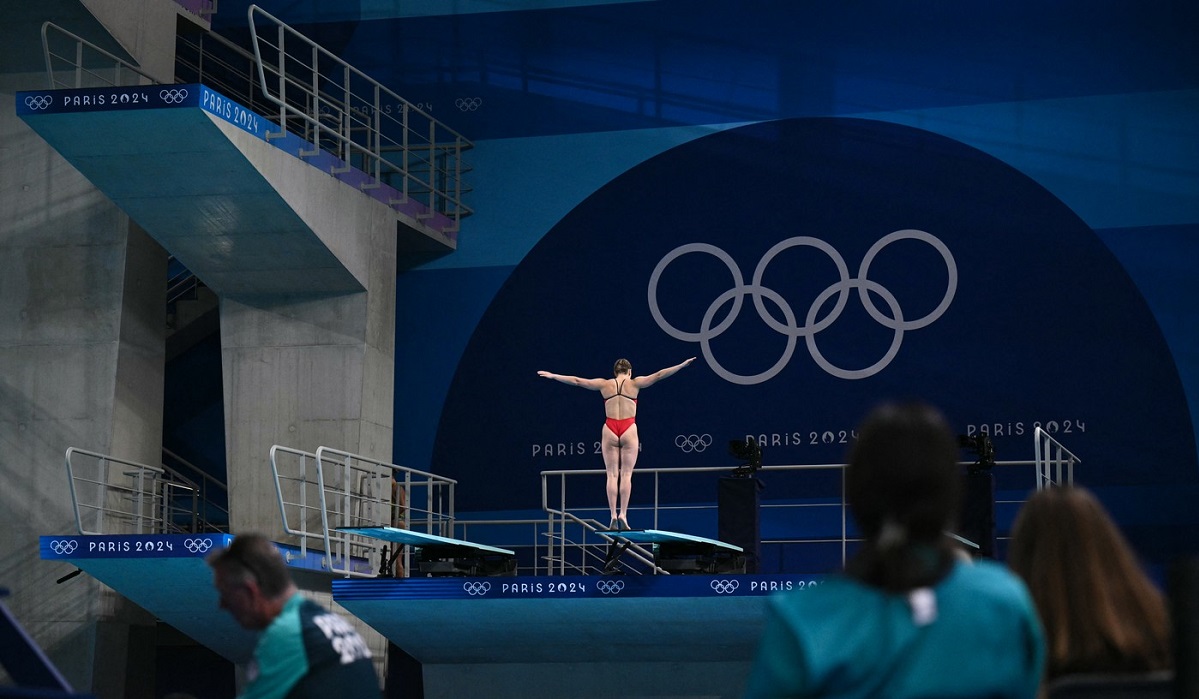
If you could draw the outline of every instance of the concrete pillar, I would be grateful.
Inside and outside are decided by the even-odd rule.
[[[103,696],[124,696],[123,676],[98,674],[99,660],[119,652],[110,644],[121,635],[107,622],[138,614],[92,578],[80,576],[58,586],[54,581],[73,570],[70,566],[39,561],[38,536],[76,531],[64,461],[65,449],[74,446],[152,464],[160,462],[164,356],[166,253],[15,116],[14,91],[44,84],[44,75],[0,75],[0,218],[0,479],[6,485],[0,489],[0,585],[13,591],[6,603],[77,688]]]
[[[360,247],[369,276],[366,292],[329,296],[296,294],[222,298],[220,311],[231,531],[277,533],[282,527],[269,460],[270,447],[277,444],[312,452],[324,445],[388,462],[391,456],[394,371],[396,221],[387,207],[364,196],[356,198],[358,211],[343,221],[347,235],[361,235],[365,243]]]
[[[56,584],[73,567],[39,560],[38,536],[76,531],[64,460],[65,449],[74,446],[150,464],[160,463],[165,342],[165,300],[166,252],[15,116],[14,92],[46,86],[46,75],[27,61],[0,65],[0,479],[6,484],[0,491],[0,585],[12,591],[5,602],[77,690],[91,692],[100,698],[146,696],[145,691],[127,683],[129,660],[145,650],[135,640],[154,620],[87,575]],[[110,16],[104,23],[136,35],[158,37],[158,46],[140,53],[171,77],[175,12],[171,0],[144,0]],[[0,26],[0,43],[40,48],[39,20]],[[86,15],[63,3],[46,3],[44,19],[59,20],[67,30],[92,33],[95,25],[66,26]]]

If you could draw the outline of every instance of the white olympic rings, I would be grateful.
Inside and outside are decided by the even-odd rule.
[[[478,97],[471,97],[467,98],[457,98],[455,101],[455,105],[460,111],[471,112],[478,110],[482,104],[482,98]]]
[[[50,548],[55,554],[62,555],[67,555],[73,553],[79,545],[75,540],[52,540],[50,543]]]
[[[188,538],[184,540],[184,545],[187,550],[192,553],[203,553],[208,551],[212,545],[212,541],[208,539],[194,538]]]
[[[53,102],[53,95],[30,95],[25,98],[24,102],[26,106],[35,111],[48,108]]]
[[[739,582],[737,580],[725,579],[718,579],[710,582],[710,587],[718,594],[731,594],[737,590],[739,586]]]
[[[739,266],[724,249],[705,243],[688,243],[668,252],[658,263],[651,275],[648,286],[648,303],[651,314],[661,329],[676,339],[700,343],[703,356],[714,372],[729,382],[742,385],[758,384],[774,378],[792,358],[798,337],[804,337],[807,349],[815,362],[829,375],[848,380],[867,378],[883,370],[897,355],[905,332],[926,327],[941,317],[953,301],[958,281],[956,261],[946,245],[932,234],[917,229],[902,229],[882,237],[865,253],[856,277],[850,277],[848,268],[841,254],[827,242],[810,236],[797,236],[781,241],[768,250],[759,261],[750,284],[745,284]],[[948,273],[946,292],[937,307],[922,318],[906,321],[897,300],[889,290],[868,278],[869,267],[888,244],[905,239],[922,241],[934,248],[943,257]],[[665,319],[658,304],[658,286],[663,272],[677,257],[696,252],[712,255],[724,263],[732,275],[733,287],[717,296],[707,309],[697,332],[680,330]],[[816,344],[816,334],[826,329],[839,318],[847,303],[850,289],[857,289],[859,298],[871,318],[894,333],[890,346],[879,361],[868,367],[854,370],[838,367],[825,358]],[[746,294],[751,296],[759,316],[773,330],[787,337],[786,346],[780,359],[764,372],[746,376],[729,371],[716,360],[710,342],[725,332],[738,318]],[[780,252],[798,246],[814,247],[830,257],[840,278],[819,294],[808,308],[803,325],[798,325],[792,307],[779,293],[761,284],[766,268]],[[786,323],[779,322],[765,306],[764,297],[781,311]],[[877,294],[889,306],[889,316],[877,308],[869,292]],[[733,303],[726,317],[713,327],[716,314],[729,300]],[[823,318],[817,318],[823,304],[836,294],[834,306]]]
[[[600,580],[596,585],[596,589],[603,594],[608,595],[615,595],[623,591],[625,585],[623,581],[617,580],[613,581],[605,580]]]
[[[188,91],[185,89],[165,89],[160,91],[160,98],[168,104],[178,104],[188,97]]]
[[[463,589],[468,595],[475,596],[481,596],[487,594],[491,587],[490,583],[484,582],[471,581],[463,584]]]
[[[686,453],[703,451],[712,444],[712,436],[706,433],[702,435],[685,435],[681,434],[675,437],[675,445]]]

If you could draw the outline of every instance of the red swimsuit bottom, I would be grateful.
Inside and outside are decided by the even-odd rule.
[[[625,419],[606,418],[606,425],[619,439],[634,423],[635,417],[623,418]]]

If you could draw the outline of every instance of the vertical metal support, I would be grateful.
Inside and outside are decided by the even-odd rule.
[[[373,103],[374,109],[371,130],[369,151],[373,155],[373,163],[372,172],[375,182],[381,181],[381,118],[382,110],[380,86],[376,84],[373,90]]]
[[[1040,428],[1036,427],[1034,435],[1034,454],[1036,486],[1036,491],[1044,490],[1044,480],[1042,476],[1043,461],[1042,456],[1043,447],[1042,444],[1043,441],[1040,432]]]
[[[656,471],[654,473],[654,496],[653,500],[654,504],[653,517],[653,528],[657,529],[659,526],[658,516],[660,508],[660,473]],[[626,512],[628,508],[628,503],[625,503]]]
[[[460,136],[455,139],[455,160],[454,165],[455,169],[454,182],[454,198],[453,202],[454,210],[453,218],[455,231],[460,230],[461,222],[463,193],[462,180],[462,144],[463,138]]]
[[[82,42],[77,42],[76,47],[76,53],[75,62],[76,66],[75,77],[75,83],[74,87],[78,88],[82,87],[83,69],[83,46]]]
[[[287,99],[286,86],[285,39],[285,30],[283,25],[279,25],[277,33],[278,59],[277,64],[279,100],[280,104],[279,109],[279,119],[281,130],[281,135],[285,135],[288,131],[287,122]]]
[[[300,457],[299,500],[300,526],[301,535],[300,540],[301,554],[306,557],[307,555],[307,495],[308,488],[307,471],[307,455],[302,454]]]
[[[407,201],[409,194],[409,177],[410,163],[409,159],[410,149],[410,106],[405,102],[402,107],[402,117],[401,122],[402,126],[401,143],[401,164],[402,168],[401,175],[401,193],[403,201]]]
[[[560,520],[559,543],[560,548],[559,565],[559,575],[565,574],[566,536],[566,484],[564,475],[560,475],[560,499],[559,516]]]
[[[841,470],[841,536],[842,558],[842,568],[844,568],[847,562],[847,504],[846,499],[846,468],[842,467]]]
[[[427,207],[430,213],[436,211],[437,181],[436,182],[437,166],[436,137],[436,122],[430,119],[428,136],[429,140],[428,152],[429,150],[428,160],[429,164],[428,179],[429,195]]]
[[[411,529],[412,525],[411,517],[412,493],[411,487],[412,487],[411,473],[405,470],[404,481],[405,496],[408,509],[405,522],[407,526],[406,528]],[[404,577],[410,577],[411,565],[411,546],[404,546],[404,563],[403,567],[404,573]]]
[[[344,129],[342,133],[342,140],[343,159],[345,166],[352,166],[353,112],[351,85],[351,70],[347,64],[343,69],[344,90],[343,119]]]

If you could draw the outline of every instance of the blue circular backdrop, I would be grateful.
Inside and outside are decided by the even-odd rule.
[[[697,355],[695,365],[642,393],[637,421],[643,443],[638,467],[732,466],[726,444],[751,434],[764,442],[766,464],[839,463],[862,415],[880,400],[918,398],[939,405],[962,434],[991,433],[1001,461],[1033,458],[1033,427],[1042,425],[1085,461],[1078,480],[1096,487],[1157,486],[1196,481],[1196,455],[1187,406],[1172,358],[1144,301],[1123,269],[1088,227],[1067,207],[1030,178],[974,148],[918,129],[869,120],[818,118],[761,123],[711,134],[650,159],[610,182],[565,216],[513,271],[473,333],[446,398],[433,455],[433,471],[467,479],[458,489],[459,510],[539,507],[541,470],[603,467],[596,449],[604,413],[599,394],[537,378],[537,369],[590,377],[609,377],[614,360],[626,356],[641,375]],[[1031,468],[998,470],[1001,488],[1032,488]],[[711,483],[670,491],[679,501],[714,499]],[[799,497],[798,493],[770,490],[765,497]]]

